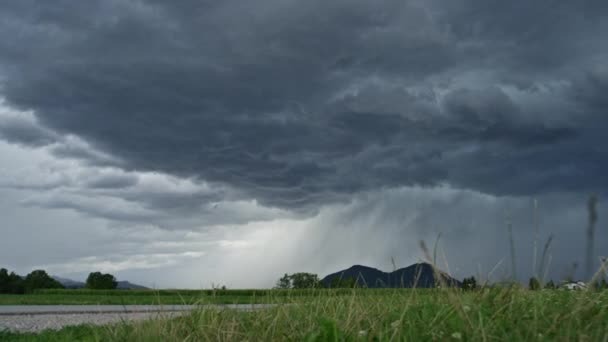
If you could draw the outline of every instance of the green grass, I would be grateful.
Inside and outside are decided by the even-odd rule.
[[[76,326],[67,327],[59,331],[48,330],[37,334],[35,333],[16,333],[4,331],[0,331],[0,341],[22,342],[37,341],[62,342],[85,341],[101,341],[106,333],[107,327],[98,327],[86,325],[82,325]]]
[[[241,304],[264,303],[268,302],[272,296],[273,301],[284,300],[288,297],[308,297],[320,291],[302,290],[125,290],[91,290],[85,289],[77,290],[53,289],[51,290],[39,290],[32,294],[16,295],[0,294],[0,305],[89,305],[104,304],[123,305],[136,304],[140,305],[169,304]],[[333,295],[343,295],[350,294],[350,290],[344,289],[332,290]],[[369,289],[368,293],[380,293],[384,290]]]
[[[486,289],[470,292],[462,292],[450,289],[424,290],[351,290],[346,293],[329,290],[317,291],[309,296],[269,295],[267,302],[282,303],[275,307],[254,312],[223,311],[207,307],[203,307],[189,315],[169,320],[156,320],[92,328],[84,326],[39,334],[0,334],[1,341],[28,341],[32,340],[53,341],[73,340],[108,341],[432,341],[608,341],[608,292],[550,290],[532,291],[516,289]]]

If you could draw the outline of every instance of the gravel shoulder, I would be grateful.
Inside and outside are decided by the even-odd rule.
[[[179,312],[143,312],[121,313],[89,313],[65,314],[37,314],[29,315],[25,314],[0,316],[0,330],[7,330],[15,332],[31,332],[36,333],[47,329],[58,330],[66,326],[86,324],[97,325],[103,325],[128,321],[128,322],[162,318],[165,319],[176,317],[185,313],[185,311]]]
[[[194,305],[0,305],[0,316],[11,315],[24,315],[47,314],[54,314],[103,313],[124,313],[147,312],[161,312],[184,311],[189,311],[198,307]]]
[[[152,305],[22,305],[0,306],[0,331],[7,330],[18,332],[39,332],[47,329],[58,330],[66,326],[86,324],[103,325],[128,321],[138,321],[152,319],[167,319],[177,317],[198,308],[203,309],[231,309],[249,311],[270,307],[270,304],[241,305],[237,304],[227,305],[207,305],[203,306],[183,305],[168,305],[164,306]]]

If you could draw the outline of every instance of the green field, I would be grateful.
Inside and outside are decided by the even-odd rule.
[[[34,293],[21,295],[0,294],[0,305],[70,305],[101,304],[126,305],[135,304],[142,305],[165,304],[230,303],[256,303],[264,297],[264,293],[242,293],[238,291],[234,293],[216,293],[212,291],[194,290],[142,290],[39,290]]]
[[[357,289],[352,290],[282,291],[267,291],[265,296],[255,296],[269,303],[278,303],[276,307],[249,313],[203,307],[189,315],[172,320],[155,320],[136,323],[97,327],[84,326],[67,328],[57,332],[46,332],[39,334],[22,334],[0,333],[0,341],[29,341],[34,340],[57,341],[81,340],[90,341],[432,341],[608,341],[608,292],[551,290],[530,291],[523,289],[485,289],[468,292],[450,289],[416,290],[375,290]],[[242,292],[237,296],[227,291],[223,295],[230,298],[251,297]]]
[[[0,294],[0,305],[91,305],[102,304],[123,305],[136,304],[140,305],[169,304],[245,304],[289,301],[291,297],[309,297],[328,290],[94,290],[82,289],[76,290],[53,289],[49,290],[36,290],[35,293],[18,295]],[[345,295],[351,293],[346,288],[331,292],[335,295]],[[381,293],[386,290],[379,290],[369,289],[366,293]]]

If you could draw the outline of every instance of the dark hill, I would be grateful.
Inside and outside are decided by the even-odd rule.
[[[341,279],[351,278],[356,279],[358,287],[381,288],[387,287],[392,288],[398,288],[402,287],[409,288],[415,287],[420,288],[430,288],[435,286],[435,274],[431,265],[427,263],[418,263],[416,264],[387,273],[374,268],[360,265],[355,265],[345,270],[333,273],[323,278],[322,281],[326,287],[330,287],[331,283],[334,278],[343,278]],[[461,286],[461,283],[444,272],[438,271],[443,281],[450,286]]]
[[[418,263],[413,265],[393,271],[394,272],[389,273],[390,281],[389,279],[390,287],[404,287],[409,288],[413,287],[424,288],[430,288],[435,287],[436,280],[432,265],[427,263]],[[440,270],[436,270],[440,278],[446,285],[460,287],[461,283],[444,272]]]
[[[322,281],[325,287],[330,287],[331,281],[335,278],[345,279],[350,278],[356,279],[358,286],[363,286],[371,288],[376,287],[385,287],[388,280],[388,274],[375,268],[359,265],[355,265],[349,268],[326,276]]]

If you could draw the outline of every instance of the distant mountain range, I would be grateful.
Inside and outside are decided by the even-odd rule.
[[[322,281],[326,287],[331,287],[332,280],[336,278],[341,279],[352,278],[356,280],[358,286],[372,288],[402,288],[400,287],[410,288],[414,287],[421,288],[430,288],[435,287],[435,273],[432,266],[427,263],[418,263],[407,267],[399,269],[389,273],[371,267],[360,265],[355,265],[347,269],[330,274],[323,278]],[[461,282],[453,278],[443,271],[438,271],[439,276],[447,286],[453,286],[458,287],[462,286]]]
[[[52,278],[62,284],[65,288],[72,289],[84,288],[86,283],[82,282],[73,280],[72,279],[64,278],[56,276],[51,276]]]
[[[76,289],[85,288],[85,282],[77,281],[71,279],[55,276],[51,277],[62,284],[65,288],[72,289]],[[131,283],[127,281],[118,281],[117,289],[126,289],[124,290],[133,289],[149,289],[143,286]]]

